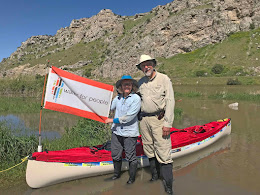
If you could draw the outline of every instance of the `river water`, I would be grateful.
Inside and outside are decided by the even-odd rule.
[[[212,100],[200,98],[184,98],[176,100],[176,107],[183,109],[183,116],[181,120],[173,123],[175,128],[183,128],[195,125],[199,125],[220,119],[231,118],[232,122],[232,134],[222,139],[205,149],[187,156],[176,159],[173,164],[174,184],[174,190],[175,194],[183,195],[196,194],[200,195],[217,194],[234,194],[238,195],[251,194],[260,194],[260,128],[260,102],[221,100]],[[119,180],[113,182],[109,178],[113,175],[107,175],[73,181],[59,184],[39,189],[30,189],[24,181],[11,189],[6,190],[2,193],[9,194],[64,194],[101,194],[105,195],[116,194],[164,194],[164,189],[161,181],[150,183],[149,180],[151,176],[148,168],[138,169],[136,181],[133,185],[126,185],[129,176],[128,172],[124,172]],[[179,92],[197,91],[205,93],[209,93],[226,91],[234,93],[239,92],[253,93],[259,91],[260,87],[256,86],[255,87],[239,86],[234,87],[218,86],[196,87],[192,86],[182,87],[177,86],[173,88]],[[76,123],[77,117],[64,114],[57,116],[55,114],[47,119],[50,123],[45,129],[60,134],[64,131],[64,125],[70,126]],[[238,107],[234,108],[230,108],[228,104],[238,102]],[[17,116],[24,121],[26,121],[26,117]],[[38,120],[37,116],[34,116],[36,121]],[[30,126],[30,122],[24,123]],[[63,118],[59,123],[58,120]]]

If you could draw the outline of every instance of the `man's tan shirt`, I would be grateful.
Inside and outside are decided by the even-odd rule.
[[[139,85],[139,91],[142,97],[141,111],[144,112],[149,113],[153,113],[160,110],[165,110],[164,122],[164,126],[167,127],[172,127],[172,125],[174,118],[174,107],[175,105],[174,94],[171,81],[167,75],[157,72],[156,71],[156,75],[151,80],[150,78],[146,76],[140,79],[138,83]]]

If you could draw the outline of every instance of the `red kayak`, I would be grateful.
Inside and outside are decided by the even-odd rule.
[[[26,180],[29,186],[33,188],[38,188],[66,181],[109,173],[113,173],[113,162],[111,156],[111,152],[107,144],[92,147],[82,147],[59,151],[37,152],[33,153],[28,161],[26,175]],[[172,159],[174,159],[187,154],[192,153],[208,146],[223,137],[231,133],[231,119],[226,119],[208,123],[207,124],[194,126],[182,129],[171,128],[172,154],[171,153]],[[139,167],[149,166],[149,161],[143,151],[141,136],[139,137],[136,149],[139,162]],[[128,170],[128,163],[125,159],[122,166],[122,170]]]

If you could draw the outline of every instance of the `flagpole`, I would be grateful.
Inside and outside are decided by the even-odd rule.
[[[43,105],[44,95],[46,83],[47,75],[48,75],[49,63],[49,59],[46,67],[46,71],[44,83],[42,95],[41,106],[40,113],[39,128],[39,139],[38,152],[42,152],[43,151],[41,141],[41,127],[42,111]]]

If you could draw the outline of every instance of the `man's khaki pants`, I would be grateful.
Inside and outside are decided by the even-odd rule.
[[[149,117],[143,117],[140,123],[140,127],[141,131],[143,145],[144,151],[147,157],[149,158],[156,157],[157,161],[164,164],[172,163],[171,154],[171,140],[169,135],[167,138],[163,138],[162,135],[162,129],[164,121],[163,118],[160,120],[158,120],[157,116],[151,116]]]

